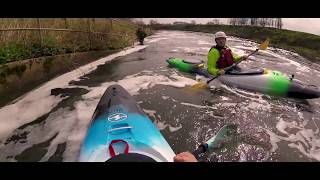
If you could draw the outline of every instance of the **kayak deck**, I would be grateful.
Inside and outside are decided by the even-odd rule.
[[[98,104],[93,116],[91,124],[88,130],[87,135],[81,148],[80,157],[80,161],[98,161],[102,162],[107,161],[113,158],[111,150],[112,148],[116,157],[120,154],[128,154],[135,153],[140,155],[144,155],[156,161],[173,161],[174,153],[170,146],[159,131],[148,117],[136,103],[128,92],[119,85],[111,85],[106,91]],[[116,139],[120,141],[113,143]],[[126,148],[128,148],[128,152],[126,153]]]

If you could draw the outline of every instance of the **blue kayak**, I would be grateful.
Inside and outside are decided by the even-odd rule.
[[[81,148],[79,161],[84,162],[137,162],[141,161],[146,162],[172,162],[175,154],[170,146],[157,128],[137,104],[133,97],[122,87],[119,85],[113,85],[108,87],[99,102],[92,117],[91,123]]]

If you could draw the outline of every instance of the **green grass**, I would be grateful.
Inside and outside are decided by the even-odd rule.
[[[0,47],[0,62],[1,64],[17,60],[19,60],[38,57],[43,56],[47,56],[60,54],[65,52],[66,49],[65,49],[57,44],[57,42],[51,37],[46,37],[45,40],[44,38],[41,46],[40,43],[33,43],[33,42],[26,44],[15,42],[9,43],[5,45]]]
[[[266,27],[244,26],[215,25],[192,25],[189,24],[185,25],[155,25],[150,28],[157,30],[161,29],[168,30],[179,30],[201,32],[210,33],[214,33],[218,31],[224,31],[227,35],[239,37],[253,40],[259,42],[263,42],[266,38],[270,38],[270,46],[281,48],[288,50],[293,51],[314,62],[320,62],[320,36],[315,35],[307,33],[288,30],[284,30]]]
[[[112,21],[110,19],[102,18],[97,18],[93,19],[90,19],[90,30],[94,32],[99,32],[108,33],[107,35],[97,34],[92,34],[80,32],[54,31],[41,30],[42,41],[40,41],[40,35],[38,30],[14,31],[0,31],[0,64],[4,64],[9,62],[44,56],[49,56],[67,53],[92,51],[105,50],[117,50],[132,45],[136,40],[136,31],[139,26],[127,20],[119,19]],[[79,30],[88,31],[88,18],[70,18],[66,19],[62,18],[48,18],[46,19],[40,19],[41,28],[50,28]],[[17,28],[38,28],[38,22],[36,18],[0,18],[0,29]],[[148,34],[149,36],[152,32],[148,29]]]

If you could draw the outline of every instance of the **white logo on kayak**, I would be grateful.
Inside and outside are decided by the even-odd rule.
[[[123,113],[117,113],[110,115],[107,119],[109,120],[107,121],[116,122],[121,121],[127,119],[127,115]]]

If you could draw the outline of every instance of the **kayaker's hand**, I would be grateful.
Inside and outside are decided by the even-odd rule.
[[[219,70],[218,74],[222,75],[225,74],[225,70],[221,69],[222,70]]]
[[[177,154],[174,158],[174,162],[198,162],[198,161],[192,153],[188,152],[183,152],[179,154]]]

